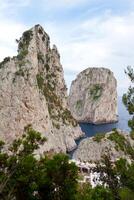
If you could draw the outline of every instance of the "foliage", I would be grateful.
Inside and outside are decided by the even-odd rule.
[[[1,69],[4,65],[5,64],[10,61],[10,57],[8,57],[4,58],[5,59],[1,62],[0,63],[0,67]]]
[[[23,37],[18,41],[17,39],[18,44],[19,42],[18,48],[18,52],[19,52],[17,56],[17,57],[19,60],[23,60],[28,53],[28,47],[31,40],[33,36],[32,30],[27,30],[29,31],[26,31],[23,33]]]
[[[79,109],[77,110],[81,109],[82,105],[82,100],[78,100],[76,103],[76,109]]]
[[[105,133],[97,133],[93,138],[93,140],[99,143],[99,141],[100,143],[102,139],[105,138]]]
[[[15,75],[18,76],[23,76],[24,78],[25,74],[24,71],[20,68],[19,70],[15,72]]]
[[[134,141],[134,131],[131,131],[130,134],[131,139],[133,139]]]
[[[46,65],[44,66],[47,71],[49,71],[50,67],[48,64],[44,64]]]
[[[43,88],[44,83],[44,79],[42,74],[37,74],[36,76],[38,87],[41,91]]]
[[[115,162],[114,165],[112,163],[109,156],[108,155],[104,155],[102,161],[101,165],[100,162],[94,170],[100,174],[99,180],[103,183],[102,184],[105,188],[105,184],[110,191],[111,191],[114,198],[114,200],[120,200],[124,199],[126,200],[133,196],[134,186],[134,163],[128,164],[128,163],[125,159],[121,159]],[[127,196],[128,192],[129,190],[129,196]]]
[[[75,108],[77,111],[77,113],[80,117],[82,114],[83,101],[82,100],[78,100],[75,104]]]
[[[97,84],[93,85],[93,86],[90,90],[90,94],[93,99],[93,100],[97,100],[101,97],[103,89],[101,85]]]
[[[24,130],[28,133],[22,136],[22,138],[15,140],[12,145],[8,148],[9,154],[5,153],[3,148],[5,143],[0,142],[0,199],[5,200],[9,200],[13,199],[20,200],[52,200],[74,200],[77,190],[77,184],[78,170],[74,163],[69,163],[69,159],[67,155],[62,154],[58,154],[50,158],[43,156],[37,159],[35,155],[35,150],[38,150],[39,146],[43,144],[47,140],[44,138],[42,138],[40,133],[32,129],[31,126],[27,126]]]
[[[35,159],[34,154],[35,150],[39,149],[39,145],[42,145],[45,141],[46,139],[41,137],[41,134],[32,129],[29,125],[26,129],[27,134],[24,134],[21,139],[18,139],[14,140],[13,144],[8,148],[8,152],[10,152],[10,154],[5,153],[3,148],[1,144],[0,159],[0,193],[1,199],[14,199],[14,198],[18,200],[25,199],[34,199],[34,192],[37,188],[38,170],[38,161]]]
[[[40,63],[41,62],[43,65],[44,63],[44,56],[40,51],[37,55],[37,57]]]
[[[116,145],[116,149],[119,150],[123,151],[124,153],[130,155],[133,160],[134,158],[134,150],[131,145],[129,141],[124,137],[125,136],[121,134],[116,130],[114,130],[113,133],[110,134],[108,138],[109,140],[114,141]]]
[[[115,131],[114,131],[109,135],[108,139],[115,142],[118,148],[119,146],[120,150],[125,151],[126,141],[125,137],[119,133],[118,132],[116,129]]]
[[[79,186],[77,196],[77,198],[75,199],[80,200],[114,200],[114,198],[112,192],[111,193],[110,189],[106,188],[103,186],[99,186],[99,185],[94,188],[91,187],[89,183],[85,183],[85,184]]]
[[[77,189],[77,182],[78,172],[77,168],[74,163],[69,163],[68,160],[69,162],[68,156],[67,156],[63,154],[59,154],[54,156],[53,159],[47,159],[47,158],[41,161],[43,166],[40,167],[44,167],[45,166],[44,176],[40,179],[39,192],[41,199],[54,200],[74,200]]]
[[[17,56],[17,57],[19,60],[23,60],[28,53],[28,50],[26,49],[22,49]]]
[[[128,92],[127,93],[123,95],[123,102],[127,109],[130,115],[132,115],[132,119],[130,120],[129,120],[128,124],[132,131],[133,133],[134,131],[134,85],[133,87],[134,79],[134,70],[133,68],[129,66],[125,72],[128,76],[131,81],[132,84],[133,85],[128,88]]]

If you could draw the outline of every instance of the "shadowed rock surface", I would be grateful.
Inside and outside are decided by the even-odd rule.
[[[117,82],[113,74],[109,69],[103,68],[88,68],[80,73],[74,81],[72,82],[69,96],[68,101],[69,106],[72,114],[75,119],[80,122],[87,122],[96,124],[117,122],[116,121],[118,120],[117,115]]]
[[[11,58],[5,58],[0,64],[0,139],[6,141],[6,143],[10,143],[16,138],[20,137],[23,133],[24,129],[27,125],[31,124],[34,129],[40,132],[47,138],[47,142],[45,144],[40,150],[40,152],[47,151],[54,151],[58,152],[60,151],[64,152],[69,151],[76,147],[75,139],[80,138],[83,134],[76,121],[72,116],[70,112],[67,108],[67,90],[64,79],[63,73],[63,69],[60,62],[60,56],[55,44],[51,50],[50,45],[50,38],[40,25],[36,25],[35,27],[23,33],[23,36],[18,41],[18,56]]]

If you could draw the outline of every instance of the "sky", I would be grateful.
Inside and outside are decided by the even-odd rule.
[[[103,67],[111,69],[113,71],[118,83],[118,95],[121,96],[127,89],[129,85],[128,79],[124,73],[124,69],[129,65],[134,66],[134,0],[37,0],[0,0],[0,61],[7,56],[12,56],[17,54],[17,45],[14,40],[20,37],[24,31],[32,27],[36,24],[41,24],[45,30],[49,35],[51,39],[51,45],[56,44],[61,56],[61,62],[64,70],[65,78],[68,88],[70,87],[71,81],[75,79],[78,73],[89,67]]]

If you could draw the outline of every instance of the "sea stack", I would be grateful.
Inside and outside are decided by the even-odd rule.
[[[0,140],[4,140],[8,144],[22,135],[26,126],[31,125],[33,129],[42,133],[48,140],[40,150],[42,152],[47,151],[64,152],[69,151],[76,147],[75,139],[80,138],[83,134],[78,124],[71,114],[67,107],[67,88],[64,79],[62,66],[60,62],[60,55],[55,45],[50,49],[50,38],[40,25],[37,25],[23,33],[22,37],[18,40],[18,55],[12,58],[8,57],[3,60],[0,64]]]
[[[103,68],[88,68],[80,73],[77,77],[72,83],[71,85],[70,92],[68,100],[68,104],[71,112],[74,118],[79,122],[84,122],[91,123],[95,124],[110,123],[118,121],[117,110],[117,82],[114,76],[113,71],[112,73],[109,69]]]

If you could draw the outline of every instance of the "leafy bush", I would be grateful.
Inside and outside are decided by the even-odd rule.
[[[123,150],[125,154],[126,153],[131,156],[132,159],[134,159],[134,150],[129,142],[130,141],[126,141],[128,140],[121,134],[117,132],[119,131],[115,130],[114,132],[109,135],[108,139],[115,142],[117,151],[119,148],[122,152]]]
[[[4,64],[10,61],[10,57],[8,57],[4,58],[4,59],[0,64],[0,68],[2,68]]]
[[[77,101],[75,106],[77,110],[80,110],[82,107],[82,100],[79,100]]]
[[[36,159],[35,152],[41,145],[43,145],[46,139],[42,137],[40,133],[34,130],[33,130],[31,126],[27,126],[25,129],[26,133],[20,139],[14,140],[13,145],[12,143],[8,150],[10,152],[9,156],[4,150],[4,143],[0,141],[0,199],[3,200],[7,199],[26,200],[45,200],[43,199],[51,200],[55,199],[64,200],[71,200],[75,199],[75,196],[77,192],[77,184],[78,170],[74,163],[69,163],[69,159],[67,155],[61,154],[54,155],[51,159],[46,156],[42,155],[40,158]]]
[[[37,55],[37,57],[40,63],[41,62],[43,65],[44,63],[44,56],[40,51]]]
[[[22,49],[21,51],[20,49],[19,55],[18,53],[17,57],[19,60],[23,60],[28,53],[28,50],[26,49]]]
[[[47,71],[49,71],[50,67],[48,64],[44,64],[46,65],[44,66]]]
[[[43,89],[44,81],[44,77],[43,79],[42,74],[37,74],[36,76],[38,87],[41,91]]]
[[[93,100],[97,100],[101,97],[103,89],[101,85],[97,84],[93,85],[93,86],[90,90],[90,94],[93,99]]]
[[[99,143],[99,141],[100,143],[102,139],[105,138],[105,133],[100,133],[96,134],[93,138],[93,140]]]

